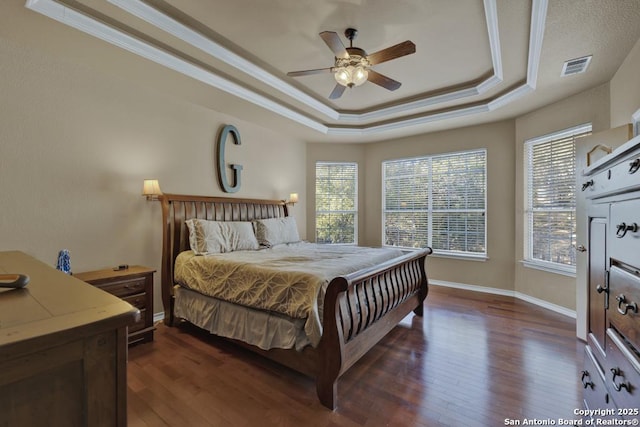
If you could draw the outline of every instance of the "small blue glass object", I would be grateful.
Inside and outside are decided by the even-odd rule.
[[[71,270],[70,257],[69,251],[66,249],[64,249],[59,251],[56,269],[63,272],[67,274],[71,274]]]

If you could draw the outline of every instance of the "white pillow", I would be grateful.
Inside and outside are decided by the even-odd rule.
[[[270,247],[278,244],[299,242],[300,239],[295,219],[294,217],[283,217],[281,218],[273,218],[254,221],[255,234],[260,245]]]
[[[202,255],[210,253],[219,253],[230,252],[240,250],[254,250],[260,248],[252,226],[251,222],[217,221],[211,221],[199,219],[191,219],[186,221],[189,231],[189,240],[191,249],[198,255]]]

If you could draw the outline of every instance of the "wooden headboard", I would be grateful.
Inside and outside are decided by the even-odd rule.
[[[173,293],[174,279],[173,272],[175,260],[180,252],[190,249],[189,242],[189,233],[185,221],[194,218],[219,221],[250,221],[260,219],[275,218],[288,216],[288,206],[284,200],[240,199],[240,198],[164,194],[159,197],[162,205],[163,225],[162,270],[161,278],[162,294],[165,316],[165,323],[173,323]]]

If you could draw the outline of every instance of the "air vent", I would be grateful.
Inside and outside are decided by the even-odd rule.
[[[561,76],[565,76],[577,74],[585,72],[592,58],[592,55],[574,59],[566,61],[563,66],[562,73],[561,71]]]

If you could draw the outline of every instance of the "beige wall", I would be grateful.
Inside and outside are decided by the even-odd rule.
[[[315,176],[313,167],[316,161],[329,160],[349,160],[358,161],[360,174],[359,187],[359,244],[377,246],[381,244],[381,199],[382,195],[381,182],[382,161],[391,159],[452,152],[486,147],[488,159],[488,207],[487,244],[489,259],[485,261],[474,261],[437,257],[430,257],[428,261],[429,278],[439,280],[513,290],[513,236],[514,176],[514,148],[513,144],[514,122],[510,120],[501,122],[452,130],[373,144],[353,145],[309,144],[307,154],[308,175],[307,173],[308,193],[312,193]],[[312,236],[315,220],[313,209],[308,209],[308,234]]]
[[[516,119],[515,146],[516,157],[515,164],[516,197],[515,202],[515,291],[573,310],[576,310],[576,278],[537,270],[523,266],[520,262],[523,258],[524,238],[524,208],[525,204],[524,191],[524,142],[532,138],[585,123],[591,122],[595,133],[609,128],[609,85],[605,84],[590,90],[579,94],[540,109]]]
[[[165,192],[223,195],[216,180],[213,142],[222,124],[234,124],[243,138],[240,148],[229,144],[226,161],[243,164],[242,188],[236,196],[284,198],[291,192],[299,192],[301,202],[292,208],[303,238],[314,239],[314,167],[316,160],[355,161],[359,163],[359,235],[361,245],[381,244],[381,162],[387,159],[455,151],[483,147],[488,149],[488,260],[483,262],[430,257],[428,269],[432,279],[513,290],[569,308],[575,308],[575,279],[522,268],[522,144],[525,139],[592,120],[595,132],[625,123],[640,106],[640,40],[635,46],[611,82],[516,119],[372,144],[310,144],[256,125],[257,107],[232,99],[235,110],[245,112],[233,117],[211,107],[222,99],[219,92],[25,9],[23,0],[6,0],[0,6],[0,191],[4,208],[0,218],[0,250],[22,250],[53,265],[60,248],[70,249],[74,272],[120,264],[142,264],[160,269],[160,204],[145,201],[140,195],[143,178],[158,178]],[[157,291],[155,313],[161,310]]]
[[[70,250],[72,270],[77,272],[123,264],[141,264],[160,269],[161,233],[161,211],[159,202],[146,202],[141,195],[143,178],[158,178],[164,192],[210,195],[223,195],[217,182],[214,155],[214,142],[221,125],[234,124],[241,134],[242,146],[227,144],[226,161],[244,165],[241,190],[233,196],[284,199],[291,192],[299,192],[301,200],[305,200],[305,171],[306,145],[302,142],[254,125],[247,119],[232,117],[174,97],[170,93],[131,81],[120,80],[98,69],[19,43],[19,37],[9,38],[0,33],[0,193],[2,197],[2,213],[0,217],[0,250],[21,250],[51,265],[55,265],[58,251],[65,248]],[[296,205],[292,212],[298,220],[301,235],[305,237],[306,226],[304,210]],[[158,272],[156,276],[155,312],[161,312]]]
[[[640,38],[631,51],[610,82],[611,100],[611,127],[617,127],[631,122],[631,116],[640,109]]]

